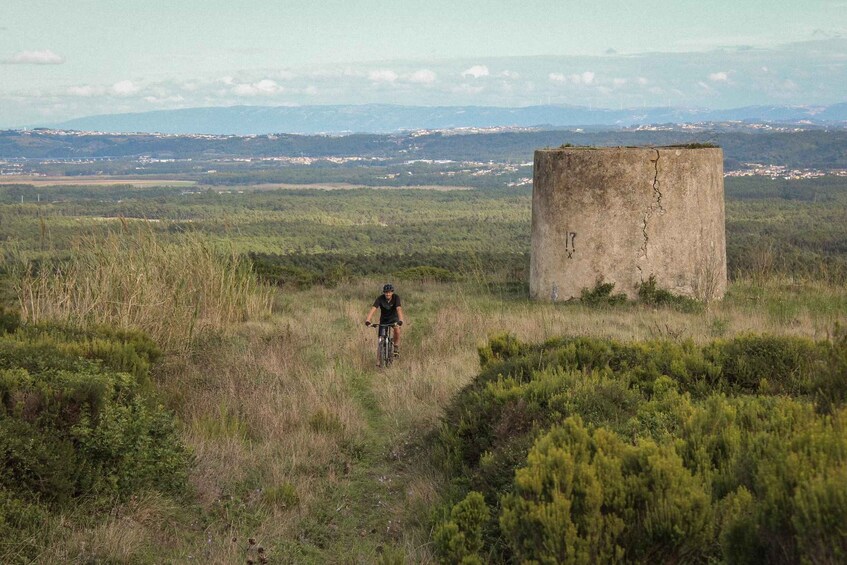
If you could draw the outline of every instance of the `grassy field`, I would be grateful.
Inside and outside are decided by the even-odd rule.
[[[102,522],[58,536],[45,555],[77,561],[82,555],[141,562],[184,562],[190,559],[213,563],[243,562],[261,546],[270,563],[434,562],[430,536],[434,511],[448,485],[439,462],[431,459],[430,439],[448,402],[478,371],[477,349],[489,336],[506,331],[533,342],[560,335],[611,337],[626,341],[658,338],[699,342],[751,332],[826,338],[837,322],[847,323],[847,290],[819,285],[800,286],[775,280],[764,285],[745,280],[734,283],[726,300],[697,315],[633,305],[606,308],[532,303],[524,299],[498,295],[470,284],[410,284],[401,286],[409,322],[401,362],[385,372],[374,368],[374,334],[361,323],[380,281],[364,280],[340,287],[278,293],[271,315],[234,327],[229,334],[210,334],[188,355],[172,355],[155,371],[159,389],[182,423],[183,439],[197,457],[190,478],[194,493],[192,505],[184,509],[153,495],[121,506]]]
[[[725,299],[693,313],[636,304],[597,306],[529,302],[519,281],[491,280],[485,269],[464,271],[456,282],[398,282],[408,320],[400,362],[385,372],[375,368],[375,334],[361,322],[386,277],[342,276],[331,285],[264,287],[269,304],[189,335],[189,344],[172,348],[152,371],[160,401],[175,414],[183,442],[194,455],[189,492],[182,498],[149,491],[115,502],[94,517],[71,512],[45,523],[37,541],[41,562],[229,563],[246,561],[280,563],[433,563],[435,559],[432,534],[449,481],[431,446],[445,407],[479,371],[478,348],[494,335],[510,332],[523,341],[538,342],[560,335],[605,337],[625,341],[656,339],[699,343],[753,332],[826,339],[847,322],[847,290],[827,277],[793,276],[780,267],[778,246],[763,267],[736,271]],[[4,249],[5,295],[9,299],[20,258],[67,257],[82,230],[95,239],[140,223],[163,244],[179,244],[186,222],[199,227],[190,234],[233,257],[249,250],[306,255],[372,256],[382,245],[469,255],[495,250],[519,253],[528,243],[528,194],[511,191],[497,193],[401,191],[376,194],[369,191],[290,191],[223,195],[204,193],[185,197],[150,187],[105,199],[97,187],[61,204],[20,206],[9,190],[0,213]],[[841,199],[827,206],[779,201],[782,219],[770,221],[765,209],[743,216],[744,236],[755,240],[757,223],[772,237],[800,249],[817,244],[815,238],[800,239],[791,224],[844,213]],[[139,278],[143,269],[118,245],[105,262],[92,258],[90,273],[130,272]],[[190,317],[190,308],[161,307],[151,318]],[[204,276],[189,270],[188,280],[168,279],[156,288],[184,287]],[[836,242],[843,236],[837,225],[819,237]],[[155,223],[127,220],[126,216],[164,220]],[[111,323],[142,325],[129,317]],[[844,259],[836,244],[829,256]],[[383,213],[374,203],[385,203],[392,213]],[[4,561],[15,558],[6,545]]]

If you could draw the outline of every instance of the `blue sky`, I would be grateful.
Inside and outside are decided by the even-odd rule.
[[[552,103],[607,107],[672,105],[716,108],[755,104],[828,104],[847,100],[847,0],[753,1],[511,1],[306,1],[126,0],[4,0],[0,13],[0,127],[31,125],[86,115],[184,107],[247,104],[263,105],[385,103],[439,105],[472,104],[507,106]]]

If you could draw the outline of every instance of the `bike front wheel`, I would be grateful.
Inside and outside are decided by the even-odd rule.
[[[382,368],[386,368],[391,364],[393,351],[393,345],[389,339],[385,337],[379,337],[378,342],[378,348],[377,352],[378,358],[378,365]]]
[[[394,359],[394,345],[392,339],[387,339],[385,346],[385,366],[390,366]]]

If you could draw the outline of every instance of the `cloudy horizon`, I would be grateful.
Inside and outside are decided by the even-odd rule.
[[[660,106],[721,109],[755,105],[825,105],[847,101],[842,89],[847,79],[847,4],[841,0],[809,2],[801,13],[755,1],[739,8],[728,2],[715,2],[709,11],[689,0],[655,12],[651,21],[645,12],[664,4],[648,0],[637,13],[629,4],[616,1],[577,15],[549,2],[531,1],[521,9],[496,7],[482,15],[461,4],[442,16],[433,4],[430,10],[386,8],[373,1],[359,12],[334,1],[318,9],[305,4],[287,12],[246,2],[238,15],[218,0],[177,2],[167,15],[124,2],[87,1],[89,13],[64,7],[48,11],[36,4],[15,0],[0,30],[0,128],[40,125],[93,115],[212,106],[259,105],[393,104],[427,106],[472,105],[510,107],[557,104],[613,109]],[[553,21],[541,23],[525,16],[534,6],[550,12]],[[186,24],[192,17],[199,31]],[[453,5],[437,0],[444,10]]]

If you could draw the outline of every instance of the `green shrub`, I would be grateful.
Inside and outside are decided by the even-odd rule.
[[[686,469],[671,445],[658,445],[648,439],[632,445],[601,428],[591,433],[583,426],[579,418],[569,418],[535,443],[527,458],[527,466],[516,471],[515,492],[504,496],[500,522],[503,533],[517,559],[526,562],[585,564],[630,561],[677,562],[710,553],[712,532],[712,509],[702,483]]]
[[[14,332],[20,325],[20,314],[16,311],[8,309],[0,304],[0,334]]]
[[[692,298],[676,295],[667,290],[659,288],[655,276],[651,274],[647,281],[639,283],[637,289],[638,299],[641,303],[652,306],[666,306],[684,312],[701,312],[704,308],[704,304],[701,302]]]
[[[473,491],[451,509],[451,519],[439,526],[435,533],[435,541],[438,554],[443,563],[459,563],[467,565],[482,564],[483,560],[479,554],[483,547],[483,531],[490,518],[489,510],[481,494]]]
[[[0,471],[0,523],[23,528],[21,509],[46,515],[63,512],[79,504],[110,503],[149,489],[180,496],[186,490],[190,455],[180,443],[175,420],[154,398],[148,385],[150,364],[159,356],[158,349],[145,337],[137,333],[99,329],[89,331],[48,326],[27,326],[0,337],[0,451],[3,461]]]
[[[580,297],[580,301],[586,304],[595,306],[602,305],[608,306],[613,305],[623,304],[627,302],[627,297],[624,293],[612,294],[616,283],[605,283],[602,279],[598,279],[593,289],[586,288],[581,290]]]
[[[773,392],[796,394],[807,394],[813,392],[816,375],[826,358],[826,350],[831,349],[831,344],[814,342],[806,338],[748,335],[725,341],[717,341],[704,349],[705,356],[722,367],[721,381],[729,388],[752,392],[760,390],[764,387],[773,387]]]
[[[840,562],[845,554],[847,499],[847,407],[847,340],[838,328],[832,341],[814,342],[804,338],[749,335],[699,346],[691,342],[651,341],[632,344],[594,338],[555,338],[539,344],[525,344],[508,335],[496,336],[479,352],[483,370],[447,408],[439,439],[458,497],[472,489],[479,492],[490,507],[500,507],[499,520],[484,531],[482,555],[493,562],[587,562],[624,561],[761,563]],[[447,522],[440,534],[443,545],[458,537],[460,530]]]
[[[813,377],[813,385],[820,409],[829,412],[847,403],[847,365],[847,328],[836,325],[830,346],[825,348],[826,352],[826,359],[822,367],[818,367]]]
[[[0,541],[0,559],[4,563],[32,563],[37,561],[41,548],[39,536],[50,519],[50,515],[42,505],[26,501],[9,490],[0,487]]]
[[[491,337],[486,345],[478,349],[479,358],[481,367],[485,367],[495,362],[501,362],[527,352],[527,345],[519,341],[512,334],[504,333]]]

